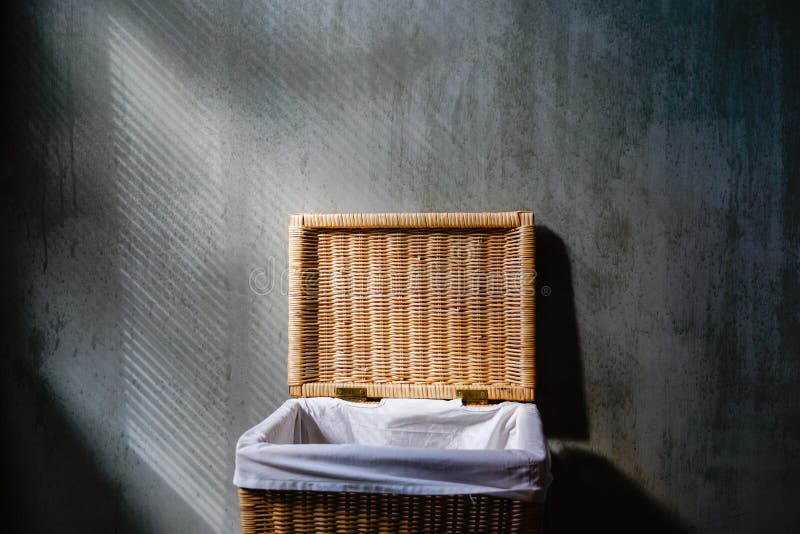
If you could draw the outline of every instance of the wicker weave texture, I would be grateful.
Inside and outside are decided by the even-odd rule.
[[[307,533],[330,534],[361,533],[432,534],[461,533],[521,533],[538,534],[542,532],[542,505],[483,496],[456,495],[452,496],[428,496],[331,492],[276,491],[239,489],[242,534],[269,533]]]
[[[490,399],[531,401],[534,389],[534,237],[533,214],[528,212],[461,214],[304,214],[292,216],[289,237],[289,382],[291,396],[334,396],[336,386],[366,387],[369,397],[456,398],[456,389],[486,389]]]

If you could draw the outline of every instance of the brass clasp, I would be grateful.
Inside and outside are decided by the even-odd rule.
[[[462,399],[464,404],[483,405],[488,405],[488,394],[487,390],[456,390],[456,396]]]
[[[335,390],[335,397],[344,400],[352,402],[366,402],[367,398],[367,392],[366,388],[337,387]]]

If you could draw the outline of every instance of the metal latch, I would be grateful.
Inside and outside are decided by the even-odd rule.
[[[488,394],[487,390],[456,390],[456,396],[462,399],[464,404],[469,404],[484,405],[488,404]]]
[[[335,397],[344,400],[352,402],[366,402],[367,398],[367,388],[336,387],[335,392]]]

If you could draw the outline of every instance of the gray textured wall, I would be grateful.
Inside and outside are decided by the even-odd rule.
[[[235,439],[286,398],[286,227],[290,211],[476,211],[533,209],[539,224],[540,406],[557,456],[548,519],[550,531],[638,532],[647,531],[798,532],[800,397],[798,98],[797,22],[777,3],[634,2],[326,2],[73,0],[6,3],[3,193],[2,373],[4,498],[17,503],[12,521],[33,531],[233,532],[238,508],[231,482]]]

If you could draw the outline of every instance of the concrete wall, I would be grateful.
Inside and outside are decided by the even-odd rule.
[[[548,519],[550,531],[798,532],[800,415],[798,89],[797,22],[777,3],[635,2],[333,2],[54,0],[6,3],[3,194],[2,370],[4,498],[15,502],[13,521],[30,531],[230,532],[236,529],[237,505],[231,480],[235,439],[287,397],[285,275],[288,213],[298,211],[475,211],[533,209],[539,225],[540,405],[556,456]]]

